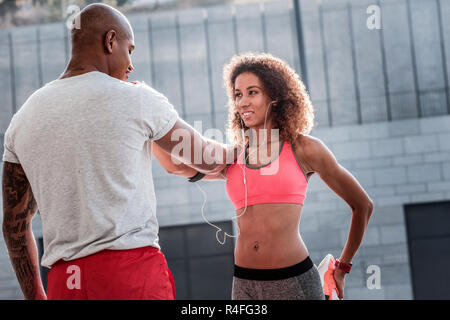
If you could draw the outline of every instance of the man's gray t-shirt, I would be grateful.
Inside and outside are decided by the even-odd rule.
[[[13,117],[5,135],[3,161],[21,164],[29,181],[41,215],[43,231],[44,253],[41,265],[49,267],[60,259],[71,260],[89,255],[104,249],[120,250],[149,246],[158,247],[158,223],[156,217],[156,201],[152,174],[151,151],[151,140],[159,140],[173,127],[178,118],[177,112],[164,96],[145,84],[136,85],[121,81],[100,72],[90,72],[77,76],[53,81],[33,93]]]

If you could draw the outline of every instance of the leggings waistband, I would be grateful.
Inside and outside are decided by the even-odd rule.
[[[302,274],[306,272],[312,268],[314,264],[313,263],[309,256],[299,263],[288,267],[276,269],[253,269],[240,267],[236,265],[234,267],[234,276],[238,278],[250,280],[280,280],[289,278],[297,276]]]

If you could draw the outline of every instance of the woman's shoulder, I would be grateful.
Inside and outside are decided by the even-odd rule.
[[[295,139],[293,143],[293,148],[295,153],[298,158],[302,159],[304,163],[306,163],[309,168],[309,170],[313,171],[313,165],[318,157],[323,153],[324,149],[327,149],[326,145],[323,143],[321,139],[308,134],[304,134],[300,133]]]
[[[311,152],[315,150],[321,146],[324,146],[324,143],[318,138],[308,134],[299,133],[293,142],[293,144],[294,148],[304,152]]]

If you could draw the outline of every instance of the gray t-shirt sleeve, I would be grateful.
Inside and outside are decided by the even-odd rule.
[[[164,95],[147,85],[143,84],[141,86],[141,102],[142,122],[145,130],[151,140],[160,140],[174,125],[178,118],[178,113],[173,106]]]
[[[4,148],[3,159],[2,157],[3,162],[20,163],[20,162],[14,150],[13,143],[11,138],[12,130],[12,122],[11,122],[4,136]]]

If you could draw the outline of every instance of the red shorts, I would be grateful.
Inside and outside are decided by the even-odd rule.
[[[140,248],[125,250],[104,250],[89,256],[69,261],[60,260],[53,265],[48,275],[47,286],[47,296],[49,300],[125,300],[129,299],[136,300],[175,300],[175,288],[174,281],[163,253],[157,248],[148,246]]]

